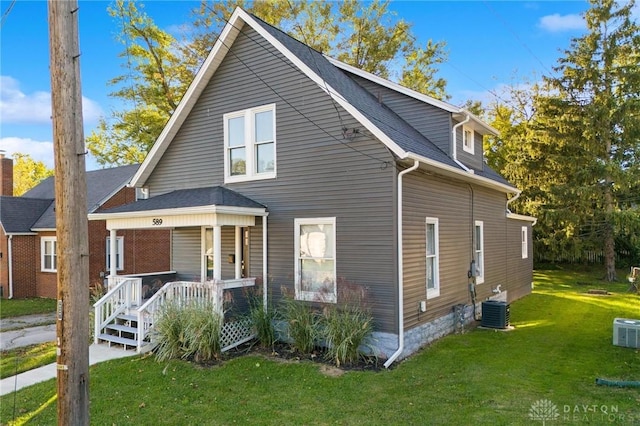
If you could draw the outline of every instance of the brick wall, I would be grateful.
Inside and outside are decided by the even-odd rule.
[[[36,280],[36,296],[38,297],[57,298],[57,273],[53,272],[45,272],[41,271],[41,237],[56,237],[56,232],[41,232],[36,240],[34,250],[37,254],[34,258],[34,264],[30,266],[35,270]]]
[[[9,196],[13,196],[13,160],[10,158],[5,158],[4,154],[0,154],[0,177],[1,181],[0,188],[0,195]]]
[[[8,279],[8,237],[0,228],[0,297],[6,298],[9,296]]]
[[[13,298],[37,297],[37,285],[36,270],[40,265],[39,251],[36,253],[35,247],[38,243],[39,239],[35,236],[12,236],[12,262]]]

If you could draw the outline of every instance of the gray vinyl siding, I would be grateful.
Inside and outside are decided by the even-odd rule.
[[[177,228],[172,233],[173,240],[172,243],[173,254],[172,259],[172,270],[177,271],[177,280],[200,280],[201,272],[201,231],[200,227],[192,227],[188,228]]]
[[[291,66],[284,57],[250,29],[247,35],[239,35],[232,49],[216,72],[147,182],[153,196],[177,189],[224,185],[223,113],[276,103],[276,156],[277,178],[239,183],[230,183],[226,186],[268,207],[268,274],[269,292],[277,297],[284,287],[293,294],[294,287],[294,219],[299,218],[336,217],[336,255],[337,277],[367,287],[379,331],[397,332],[396,308],[397,302],[395,239],[395,168],[391,154],[345,111],[335,104],[317,85]],[[251,275],[262,275],[262,245],[261,226],[251,228]],[[355,141],[342,140],[342,127],[363,129]],[[223,263],[223,274],[229,265]]]
[[[509,291],[508,295],[509,301],[517,299],[531,292],[531,284],[533,280],[533,261],[532,228],[530,222],[511,219],[508,219],[508,242],[509,246],[508,255],[508,281]],[[523,226],[527,228],[527,248],[528,254],[527,258],[522,259],[521,229]]]
[[[484,165],[483,156],[483,136],[479,133],[474,131],[474,153],[473,155],[463,149],[463,126],[459,126],[456,130],[456,139],[457,159],[466,166],[478,170],[483,170]]]
[[[482,221],[484,234],[484,283],[476,285],[477,300],[481,301],[493,295],[491,290],[498,285],[508,292],[508,296],[520,297],[526,293],[522,288],[527,278],[526,268],[529,262],[512,262],[516,237],[519,245],[520,227],[512,226],[506,216],[506,194],[418,172],[413,172],[405,176],[404,203],[403,244],[404,260],[405,328],[408,329],[452,312],[454,304],[470,304],[467,273],[473,256],[472,235],[476,221]],[[440,296],[426,300],[425,217],[439,218],[439,238]],[[419,302],[427,300],[427,312],[419,313]],[[511,264],[519,270],[515,276]],[[521,252],[518,244],[517,255]]]
[[[451,147],[451,114],[446,111],[390,89],[363,78],[349,74],[354,80],[372,94],[404,120],[437,146],[444,152],[449,154]]]

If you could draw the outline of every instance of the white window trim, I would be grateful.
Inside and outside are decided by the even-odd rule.
[[[295,236],[294,241],[294,261],[295,265],[294,269],[295,275],[295,296],[296,300],[316,301],[335,303],[337,302],[337,289],[336,260],[337,256],[336,221],[335,217],[326,217],[322,218],[296,218],[294,221],[294,232]],[[329,224],[333,226],[333,239],[334,243],[333,252],[333,265],[334,287],[333,293],[326,294],[322,293],[322,299],[319,301],[317,292],[312,292],[302,291],[301,287],[300,254],[300,229],[301,225],[315,225],[318,224]]]
[[[41,272],[57,272],[57,241],[57,237],[41,237]],[[54,252],[53,256],[56,260],[55,264],[56,266],[51,268],[45,268],[45,246],[47,242],[53,242]],[[53,258],[52,260],[52,267],[53,265]]]
[[[463,126],[462,131],[462,146],[464,151],[474,155],[475,149],[475,132],[471,127]],[[466,136],[467,132],[471,134],[470,142]]]
[[[428,286],[426,266],[425,264],[425,284],[427,292],[427,299],[438,297],[440,294],[439,262],[439,222],[438,218],[433,218],[427,217],[424,225],[433,224],[434,228],[435,237],[434,235],[435,253],[433,256],[435,258],[434,267],[435,268],[434,275],[434,288],[429,290]],[[425,245],[425,259],[428,259],[430,257],[427,252],[427,245]],[[425,244],[427,241],[427,234],[426,230],[427,228],[425,225]]]
[[[521,231],[522,256],[522,260],[528,258],[528,229],[526,226],[522,226]]]
[[[120,271],[124,270],[124,236],[117,236],[116,239],[117,246],[116,249],[116,270]],[[108,271],[110,267],[110,237],[106,237],[105,248],[106,246],[106,267]]]
[[[486,255],[484,247],[484,230],[483,221],[475,221],[474,234],[474,239],[476,235],[476,228],[480,227],[480,250],[476,249],[475,241],[474,244],[474,258],[476,261],[476,271],[481,271],[476,277],[476,284],[480,284],[484,283],[485,279],[485,257]],[[482,253],[480,259],[478,262],[478,252]]]
[[[223,119],[224,145],[224,179],[225,183],[241,182],[276,178],[277,173],[276,124],[276,104],[275,103],[224,114]],[[272,111],[273,129],[274,169],[275,170],[269,172],[259,173],[255,172],[256,152],[257,145],[255,141],[254,126],[255,122],[254,118],[256,114],[264,111]],[[233,118],[244,117],[245,150],[246,160],[246,175],[231,175],[229,159],[228,121]]]

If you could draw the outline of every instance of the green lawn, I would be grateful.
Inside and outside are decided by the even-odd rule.
[[[512,331],[476,330],[446,337],[389,370],[377,372],[349,372],[337,377],[323,373],[317,363],[273,361],[259,356],[246,356],[225,361],[223,365],[206,368],[184,362],[157,363],[152,357],[135,357],[111,361],[91,367],[91,423],[96,425],[213,424],[349,424],[517,425],[542,424],[542,420],[531,420],[530,415],[533,405],[553,404],[547,415],[559,414],[557,420],[546,424],[640,424],[640,393],[637,389],[596,386],[595,379],[640,380],[640,350],[612,346],[612,322],[615,317],[640,318],[640,295],[626,293],[627,283],[609,285],[598,281],[593,274],[559,269],[536,271],[534,294],[511,304]],[[0,421],[4,424],[56,424],[55,380],[51,380],[0,398]],[[607,288],[612,294],[606,296],[585,294],[591,288]]]
[[[55,312],[56,307],[56,303],[55,299],[41,298],[17,299],[8,299],[0,298],[0,318],[7,318],[26,315],[35,314],[48,313]]]

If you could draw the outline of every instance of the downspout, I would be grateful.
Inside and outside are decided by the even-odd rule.
[[[398,173],[397,194],[397,212],[398,232],[397,241],[398,285],[398,348],[384,364],[384,367],[387,368],[400,356],[404,349],[404,335],[403,282],[403,233],[402,229],[403,225],[403,211],[402,207],[403,203],[403,186],[402,184],[404,175],[415,170],[419,167],[419,161],[414,159],[414,165]]]
[[[452,131],[452,147],[451,151],[452,159],[460,166],[469,173],[470,169],[461,163],[457,158],[457,136],[456,132],[457,128],[467,123],[471,120],[471,116],[463,111],[460,111],[465,114],[466,118],[461,122],[453,126]]]
[[[267,294],[268,289],[267,276],[268,271],[267,268],[267,215],[262,216],[263,240],[262,248],[263,254],[263,300],[263,307],[265,312],[267,312],[268,301]]]
[[[521,193],[520,192],[516,192],[516,194],[512,197],[507,200],[506,207],[506,211],[507,213],[511,213],[510,209],[509,208],[509,204],[513,202],[518,199]]]
[[[8,279],[9,293],[8,298],[11,299],[13,298],[13,293],[12,260],[12,239],[13,235],[9,235],[8,240]]]

